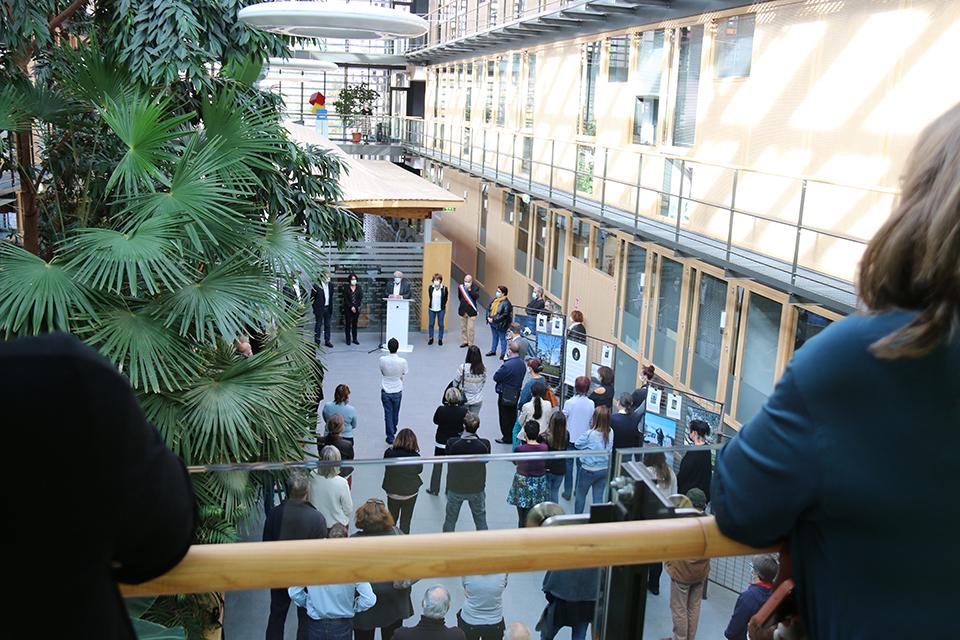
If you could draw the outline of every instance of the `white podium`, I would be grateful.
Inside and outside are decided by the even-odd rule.
[[[383,346],[383,350],[388,350],[386,344],[391,338],[395,338],[399,344],[398,352],[411,352],[414,348],[408,343],[409,321],[409,312],[410,300],[406,299],[402,299],[384,298],[386,305],[386,321],[385,342]]]

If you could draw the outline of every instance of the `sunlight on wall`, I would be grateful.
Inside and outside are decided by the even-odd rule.
[[[791,126],[810,131],[833,131],[849,124],[850,119],[881,81],[891,72],[906,49],[922,33],[929,22],[929,15],[922,10],[907,9],[876,14],[869,17],[840,54],[827,72],[819,79],[790,120]]]

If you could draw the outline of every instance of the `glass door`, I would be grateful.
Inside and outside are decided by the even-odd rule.
[[[551,217],[553,222],[550,226],[551,231],[549,281],[549,291],[557,300],[562,302],[564,290],[564,276],[566,261],[567,234],[570,227],[569,217],[553,211]]]

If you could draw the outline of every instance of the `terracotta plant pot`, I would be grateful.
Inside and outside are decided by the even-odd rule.
[[[361,132],[359,132],[355,131],[351,133],[352,143],[357,144],[361,143],[361,139],[362,135]]]

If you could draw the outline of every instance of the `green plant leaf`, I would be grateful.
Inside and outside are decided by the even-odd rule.
[[[136,618],[132,619],[135,634],[139,640],[186,640],[186,635],[185,630],[181,628],[174,629],[165,627],[159,624]]]
[[[321,273],[325,270],[324,254],[318,245],[306,239],[301,230],[295,226],[293,220],[287,217],[279,217],[265,225],[265,233],[253,241],[253,250],[265,266],[273,271],[284,274],[291,274],[299,272],[310,275]]]
[[[265,105],[255,106],[241,104],[243,99],[236,90],[227,88],[204,100],[201,109],[204,131],[206,138],[217,142],[219,153],[228,167],[237,163],[248,169],[270,170],[274,168],[270,155],[282,151],[287,142],[285,135],[277,122],[276,114]],[[250,178],[256,180],[251,171]]]
[[[161,321],[144,307],[132,309],[116,308],[101,312],[100,322],[91,323],[82,335],[86,342],[98,348],[102,354],[120,367],[127,375],[135,388],[153,392],[179,390],[197,375],[199,360],[195,350],[183,339],[168,330]]]
[[[141,185],[151,186],[154,179],[166,183],[163,164],[175,162],[177,157],[170,142],[189,134],[181,127],[191,119],[192,113],[174,116],[168,114],[168,100],[146,96],[129,94],[121,102],[109,96],[104,96],[104,105],[101,109],[101,117],[126,146],[127,150],[108,180],[107,191],[111,191],[117,183],[121,183],[126,193],[136,193]]]
[[[135,297],[143,287],[150,294],[157,294],[162,288],[173,290],[187,285],[191,280],[183,271],[182,255],[177,242],[180,236],[182,222],[172,217],[158,216],[144,221],[128,233],[108,229],[84,228],[71,237],[64,247],[69,258],[66,264],[83,282],[92,287],[118,293],[125,291]]]
[[[0,241],[0,328],[6,337],[28,334],[34,335],[53,330],[71,331],[75,314],[81,312],[96,318],[90,294],[85,287],[74,281],[70,272],[61,264],[55,260],[49,263],[10,243]]]
[[[0,89],[0,131],[23,132],[29,129],[31,116],[25,108],[21,93],[14,84],[10,83]]]
[[[156,596],[152,597],[128,598],[124,600],[127,611],[131,618],[140,618],[153,604],[156,600]]]

